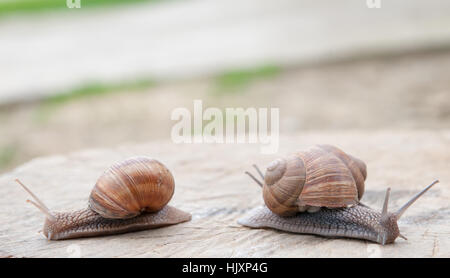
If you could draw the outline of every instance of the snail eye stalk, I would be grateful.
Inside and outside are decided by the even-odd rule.
[[[262,179],[263,180],[264,180],[264,176],[260,169],[259,168],[256,164],[253,164],[253,166],[259,174]]]
[[[251,178],[261,187],[263,187],[263,186],[262,182],[258,180],[255,176],[253,176],[250,172],[246,171],[245,174],[246,174]]]
[[[388,207],[390,192],[391,188],[387,188],[384,202],[382,211],[381,216],[382,214],[382,218],[387,216],[388,212]]]
[[[32,204],[37,207],[40,211],[44,213],[50,220],[54,221],[55,219],[55,217],[44,203],[27,187],[18,179],[16,179],[14,180],[26,190],[32,197],[35,201],[29,200],[27,200],[27,202]]]
[[[424,189],[417,194],[410,200],[399,209],[395,214],[395,215],[397,218],[397,220],[400,219],[404,212],[418,199],[433,186],[439,182],[439,180],[435,180],[434,182],[429,185]]]

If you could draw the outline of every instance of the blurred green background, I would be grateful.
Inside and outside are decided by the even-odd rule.
[[[0,17],[3,13],[5,15],[13,13],[36,12],[52,10],[59,9],[67,9],[66,1],[58,0],[2,0],[0,3]],[[135,2],[154,2],[159,0],[91,0],[87,1],[82,1],[82,7],[84,8],[108,6],[120,4],[129,4]]]

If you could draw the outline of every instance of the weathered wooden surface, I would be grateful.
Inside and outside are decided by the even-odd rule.
[[[175,145],[170,142],[154,142],[144,145],[129,145],[110,150],[90,150],[66,155],[46,157],[33,160],[0,177],[0,256],[27,257],[66,257],[79,255],[83,257],[378,257],[450,257],[450,188],[448,184],[450,177],[450,130],[442,131],[390,131],[318,133],[310,133],[281,138],[279,155],[260,155],[258,145]],[[260,188],[242,172],[251,169],[252,162],[264,166],[275,157],[316,143],[332,143],[364,160],[368,166],[368,178],[363,202],[375,208],[381,207],[386,187],[392,187],[390,206],[392,211],[404,203],[413,195],[436,178],[442,180],[409,210],[398,223],[401,231],[409,240],[398,239],[393,245],[382,246],[359,240],[322,238],[310,235],[300,235],[268,230],[248,229],[237,224],[236,220],[254,207],[263,203]],[[193,214],[193,221],[170,227],[106,237],[59,241],[47,241],[38,231],[42,226],[45,217],[36,209],[24,201],[29,197],[13,180],[19,178],[30,187],[53,210],[63,210],[80,208],[86,205],[89,193],[98,176],[112,163],[137,154],[152,156],[162,161],[171,169],[176,181],[175,195],[170,204]]]

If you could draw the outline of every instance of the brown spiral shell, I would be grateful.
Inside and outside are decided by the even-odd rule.
[[[100,215],[105,218],[132,218],[144,211],[153,212],[161,210],[169,201],[174,193],[174,179],[171,173],[163,164],[156,160],[145,157],[134,157],[113,165],[100,176],[91,193],[89,199],[89,207]]]
[[[290,155],[285,158],[275,160],[268,166],[264,178],[263,196],[266,206],[277,214],[283,216],[293,215],[300,211],[300,207],[305,206],[324,207],[333,208],[344,207],[357,204],[363,195],[364,191],[364,182],[367,176],[366,165],[360,160],[331,145],[317,145],[305,151],[301,151]]]

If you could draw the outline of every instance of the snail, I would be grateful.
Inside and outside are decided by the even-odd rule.
[[[34,200],[27,200],[46,215],[43,231],[44,236],[51,240],[56,240],[98,236],[109,235],[149,229],[186,222],[191,219],[191,214],[167,205],[174,193],[174,179],[170,171],[159,161],[145,157],[134,157],[113,165],[100,176],[90,194],[88,207],[80,210],[69,212],[53,212],[30,190],[18,179],[15,180],[31,195]]]
[[[257,166],[253,165],[263,180],[263,183],[250,173],[246,172],[251,178],[263,188],[264,206],[253,209],[249,214],[238,220],[238,224],[253,228],[270,228],[294,233],[311,234],[328,237],[343,237],[361,239],[376,242],[383,245],[393,243],[397,237],[407,238],[400,234],[397,222],[406,210],[422,195],[439,181],[436,180],[416,195],[396,212],[388,212],[388,207],[390,188],[387,189],[383,207],[381,212],[374,210],[360,202],[364,192],[364,182],[367,176],[365,163],[360,160],[331,145],[317,145],[305,151],[297,152],[283,159],[277,159],[269,165],[264,176]]]

